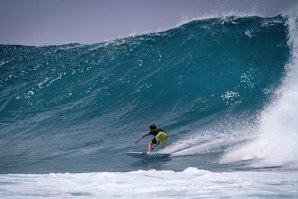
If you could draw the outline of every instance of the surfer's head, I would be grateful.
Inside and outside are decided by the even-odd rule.
[[[150,124],[149,127],[150,130],[154,130],[157,129],[156,125],[154,124]]]

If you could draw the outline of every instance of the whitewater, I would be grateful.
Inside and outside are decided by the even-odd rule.
[[[236,16],[214,17],[194,20],[166,31],[133,36],[103,43],[87,45],[79,44],[70,44],[54,46],[34,46],[0,45],[0,198],[192,198],[298,198],[298,192],[298,106],[298,19],[295,12],[274,17]],[[162,151],[172,153],[171,158],[163,160],[138,160],[124,155],[125,151],[144,151],[150,139],[146,139],[135,146],[134,141],[153,122],[169,133],[169,146]]]

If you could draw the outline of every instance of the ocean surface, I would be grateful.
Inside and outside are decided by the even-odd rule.
[[[216,18],[197,19],[166,31],[133,36],[96,44],[86,45],[76,43],[54,46],[34,46],[0,45],[0,198],[197,198],[298,198],[298,21],[298,17],[294,14],[264,18],[257,16],[227,16]],[[126,156],[123,152],[134,151],[145,151],[152,137],[146,137],[137,144],[133,143],[148,127],[152,122],[169,134],[169,145],[164,151],[172,154],[171,158],[163,160],[141,160]]]

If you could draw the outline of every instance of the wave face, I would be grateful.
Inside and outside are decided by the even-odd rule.
[[[73,44],[37,47],[0,45],[0,162],[0,173],[41,173],[71,171],[79,172],[98,171],[124,171],[150,168],[180,170],[192,166],[202,165],[209,158],[219,160],[228,151],[255,138],[254,128],[259,125],[263,111],[277,96],[276,92],[288,73],[286,66],[292,56],[291,46],[288,45],[289,33],[287,19],[281,16],[271,18],[251,17],[231,17],[197,20],[164,32],[135,36],[104,43],[89,45]],[[138,145],[133,145],[133,141],[140,133],[147,130],[147,125],[153,122],[170,133],[170,148],[177,156],[201,154],[200,158],[186,156],[173,160],[171,164],[156,162],[150,163],[138,162],[123,155],[123,151],[145,151],[147,139]],[[243,157],[230,158],[226,156],[222,162],[237,162]]]

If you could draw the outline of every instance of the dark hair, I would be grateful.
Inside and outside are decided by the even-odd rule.
[[[153,130],[157,129],[156,125],[154,124],[150,124],[149,127],[152,131]]]

